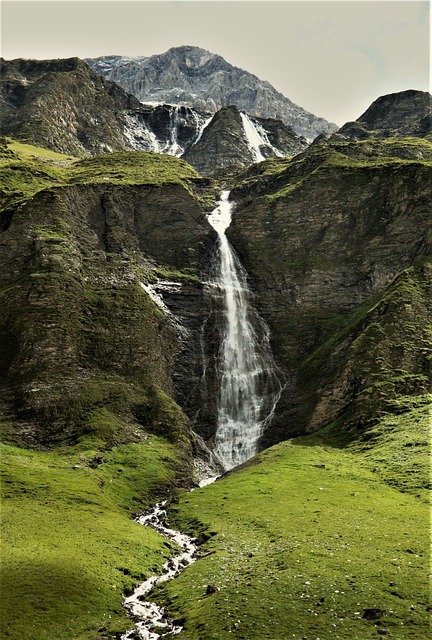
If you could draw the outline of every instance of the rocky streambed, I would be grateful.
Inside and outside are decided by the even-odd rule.
[[[146,595],[158,584],[173,578],[197,559],[197,545],[194,539],[187,535],[166,526],[166,501],[156,504],[149,514],[140,516],[135,520],[140,524],[151,527],[181,548],[181,552],[166,562],[162,568],[163,573],[158,576],[152,576],[136,588],[132,595],[125,599],[124,605],[129,611],[132,617],[139,620],[136,624],[135,629],[128,631],[122,636],[120,640],[157,640],[168,633],[176,635],[182,631],[182,627],[174,623],[165,612],[163,608],[146,599]]]

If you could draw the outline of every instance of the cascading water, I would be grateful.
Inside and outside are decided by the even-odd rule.
[[[178,142],[178,137],[180,120],[179,113],[180,107],[176,105],[171,105],[170,109],[170,140],[167,148],[164,152],[171,155],[180,156],[185,151]]]
[[[247,285],[246,274],[229,243],[225,233],[231,221],[232,204],[229,200],[229,191],[224,191],[217,206],[207,219],[219,235],[219,249],[216,257],[217,265],[214,278],[211,284],[216,295],[222,296],[223,318],[221,330],[221,344],[218,369],[220,388],[217,429],[214,441],[214,452],[226,471],[247,460],[257,453],[258,443],[265,426],[273,415],[275,406],[281,394],[281,385],[270,349],[268,329],[263,321],[253,309],[250,303],[251,295]]]
[[[253,122],[249,116],[243,112],[239,112],[242,120],[243,128],[251,155],[254,162],[260,162],[266,159],[269,155],[267,152],[267,156],[263,155],[262,149],[270,150],[270,156],[272,154],[279,157],[283,157],[284,154],[272,145],[264,128],[258,122]]]
[[[194,142],[195,145],[201,138],[205,128],[206,128],[213,118],[213,116],[209,116],[211,117],[207,117],[203,122],[200,118],[199,128],[198,126],[197,130],[198,132],[196,140]],[[197,113],[196,116],[198,116],[198,115]],[[197,121],[198,119],[198,117],[197,117]]]

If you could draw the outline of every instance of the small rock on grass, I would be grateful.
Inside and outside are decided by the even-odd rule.
[[[381,609],[377,608],[369,608],[364,610],[362,617],[363,619],[372,620],[377,620],[383,617],[385,612]]]
[[[214,585],[208,585],[206,591],[206,595],[210,595],[216,593],[218,590],[219,592],[219,587],[218,587]]]

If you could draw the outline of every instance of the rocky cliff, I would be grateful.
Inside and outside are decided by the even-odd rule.
[[[207,111],[214,113],[224,106],[235,105],[239,109],[257,117],[281,120],[299,135],[312,139],[321,133],[331,133],[336,130],[337,126],[302,109],[280,93],[268,82],[260,80],[255,76],[226,62],[222,57],[200,48],[191,46],[174,47],[163,54],[146,57],[105,56],[86,60],[93,69],[104,77],[115,82],[134,95],[141,101],[187,105],[201,112]]]
[[[165,105],[154,107],[145,107],[133,96],[114,83],[103,79],[78,58],[42,61],[26,60],[0,61],[0,133],[62,153],[83,156],[122,150],[143,150],[179,156],[195,142],[206,120],[204,116],[190,108]]]
[[[211,175],[227,169],[238,169],[263,160],[268,157],[294,155],[304,149],[307,145],[306,139],[295,134],[293,130],[277,120],[252,118],[246,114],[239,112],[235,106],[229,106],[221,109],[216,113],[204,129],[199,139],[181,156],[203,175]]]
[[[427,321],[429,292],[427,258],[429,247],[429,206],[432,148],[428,141],[411,138],[339,144],[335,142],[314,146],[291,161],[274,159],[249,170],[231,195],[237,204],[230,236],[250,276],[260,310],[271,326],[275,353],[287,375],[287,388],[279,409],[280,415],[265,438],[266,444],[291,435],[314,430],[337,421],[345,429],[361,428],[373,417],[392,406],[400,395],[424,393],[428,387],[427,372],[427,354],[430,348],[430,326]]]
[[[228,166],[243,167],[273,155],[293,155],[305,147],[307,142],[279,120],[251,118],[246,114],[229,117],[230,110],[222,109],[211,123],[211,115],[199,112],[187,106],[164,104],[155,106],[143,105],[119,86],[98,76],[82,60],[74,59],[41,61],[19,60],[1,62],[0,105],[1,112],[0,133],[59,152],[79,156],[85,156],[121,150],[140,150],[184,157],[203,174],[210,175]],[[242,118],[248,122],[249,139]],[[254,138],[251,148],[250,135]]]
[[[2,61],[0,66],[1,80],[0,105],[1,109],[0,132],[65,154],[80,155],[95,154],[128,148],[123,114],[140,107],[138,100],[113,83],[106,81],[90,70],[86,64],[77,58],[61,60],[49,60],[45,61],[27,60]]]
[[[199,177],[186,162],[158,154],[110,154],[78,162],[63,157],[49,156],[23,145],[7,143],[3,149],[4,208],[2,214],[5,311],[2,342],[5,388],[5,415],[15,415],[28,437],[56,438],[80,428],[92,410],[85,381],[109,369],[122,379],[157,388],[181,406],[199,434],[209,437],[215,431],[216,380],[202,385],[203,364],[216,361],[218,345],[212,342],[212,304],[205,286],[215,235],[203,215],[212,209],[217,189],[213,182]],[[428,195],[430,188],[431,143],[422,138],[400,137],[350,142],[336,139],[318,142],[292,158],[271,157],[239,174],[232,190],[236,211],[229,235],[248,273],[258,309],[271,327],[274,352],[288,382],[275,419],[263,440],[265,445],[342,420],[345,428],[360,428],[405,393],[423,393],[426,388],[425,372],[428,341],[426,334]],[[241,113],[232,106],[217,113],[203,131],[199,142],[184,155],[206,172],[208,155],[224,159],[221,169],[240,164],[250,151]],[[134,423],[133,401],[124,399],[112,405]],[[156,319],[147,324],[138,313],[142,299]],[[115,336],[124,336],[119,343],[106,330],[111,321],[116,323]],[[385,354],[376,368],[369,358],[381,350]],[[16,314],[26,300],[35,301],[24,315]],[[99,403],[111,406],[108,391],[103,392]],[[399,325],[393,321],[397,314],[408,321]],[[65,301],[69,295],[72,301],[66,312]],[[150,351],[144,356],[141,341]]]
[[[432,132],[432,101],[430,93],[414,90],[409,90],[379,97],[356,121],[347,123],[333,135],[334,139],[360,140],[372,137],[383,138],[404,136],[427,137],[431,138]]]
[[[3,149],[2,174],[6,207],[2,211],[0,258],[2,267],[2,312],[0,332],[1,371],[3,426],[13,420],[13,435],[27,443],[49,443],[79,438],[83,433],[99,433],[111,444],[136,439],[148,430],[176,440],[190,441],[190,423],[174,400],[192,396],[197,341],[193,315],[200,331],[206,304],[198,275],[201,263],[214,237],[203,215],[202,191],[206,184],[185,162],[164,155],[132,153],[114,154],[76,163],[52,156],[28,159],[26,145],[12,145]],[[161,311],[163,305],[155,289],[168,281],[179,299],[176,319]],[[176,385],[175,380],[185,361],[190,364],[187,379]],[[191,297],[195,306],[183,326],[181,309],[187,308]],[[28,152],[37,155],[35,147]]]

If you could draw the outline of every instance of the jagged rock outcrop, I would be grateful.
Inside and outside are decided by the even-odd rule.
[[[219,346],[211,341],[215,318],[204,282],[216,236],[203,215],[214,207],[214,184],[198,176],[186,162],[164,155],[135,153],[110,154],[67,165],[67,160],[18,160],[11,145],[2,146],[5,163],[4,208],[1,221],[4,317],[1,342],[5,414],[18,419],[20,433],[28,439],[61,437],[87,425],[96,403],[133,425],[158,425],[160,432],[170,433],[170,408],[175,398],[201,435],[210,436],[215,429],[216,387],[203,385],[203,362],[214,368]],[[340,420],[344,428],[358,428],[391,405],[403,393],[423,393],[426,388],[428,270],[426,265],[432,147],[428,140],[402,137],[349,142],[345,140],[320,141],[293,158],[274,157],[246,169],[231,192],[237,208],[228,234],[246,268],[258,309],[271,327],[275,358],[285,373],[287,385],[274,420],[263,441],[263,446]],[[240,163],[249,152],[242,115],[236,108],[225,108],[206,127],[198,144],[208,145],[206,153]],[[225,149],[226,136],[217,132],[229,132],[234,142]],[[203,325],[210,344],[202,343]]]
[[[172,48],[163,54],[145,57],[104,56],[86,60],[92,68],[103,76],[117,83],[142,101],[188,105],[201,112],[210,112],[214,113],[224,106],[235,105],[238,109],[257,117],[281,120],[299,135],[312,139],[321,133],[333,133],[337,126],[302,109],[276,90],[270,83],[261,80],[249,73],[230,64],[220,56],[195,46],[182,46]]]
[[[198,141],[181,156],[203,175],[211,175],[229,168],[241,168],[270,157],[288,155],[294,155],[306,147],[307,143],[305,139],[295,134],[293,130],[276,120],[252,118],[246,114],[240,113],[234,105],[220,109],[204,129]]]
[[[143,107],[135,97],[127,93],[119,86],[100,77],[78,58],[39,61],[20,59],[0,62],[0,133],[63,153],[80,156],[123,150],[141,150],[180,155],[196,140],[206,118],[189,108],[164,105],[155,108]]]
[[[199,138],[208,118],[189,107],[164,104],[153,107],[142,105],[138,111],[125,115],[127,127],[125,132],[132,148],[139,150],[147,150],[181,157]]]
[[[281,122],[270,119],[250,119],[246,114],[229,117],[230,110],[222,110],[209,125],[211,117],[186,106],[164,104],[155,106],[142,105],[132,96],[115,84],[100,77],[78,58],[73,59],[40,61],[26,60],[3,61],[1,67],[0,102],[1,116],[0,133],[60,152],[78,156],[123,150],[141,150],[184,157],[203,174],[210,175],[228,166],[242,167],[272,155],[293,155],[307,146],[306,141]],[[254,143],[258,150],[255,154],[247,138],[241,118],[247,118],[253,135],[258,139]],[[228,119],[221,127],[224,117]]]
[[[347,123],[336,132],[331,139],[363,140],[371,137],[380,138],[388,138],[402,136],[426,137],[432,135],[432,99],[430,93],[416,90],[408,90],[379,97],[356,121]]]
[[[90,70],[88,66],[77,57],[63,60],[25,60],[1,61],[1,108],[0,133],[71,155],[81,155],[100,153],[128,148],[128,142],[124,132],[124,123],[120,113],[140,107],[138,100],[113,83],[105,80]]]

